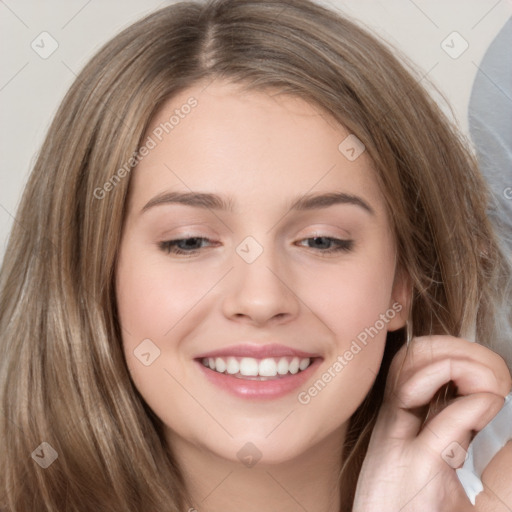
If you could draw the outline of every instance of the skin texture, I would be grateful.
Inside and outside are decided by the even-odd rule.
[[[489,423],[503,405],[505,396],[511,391],[512,380],[504,360],[486,347],[462,339],[449,336],[427,336],[413,339],[408,351],[405,346],[398,352],[391,366],[385,396],[360,475],[353,512],[377,512],[435,510],[439,512],[460,512],[498,510],[499,500],[511,506],[510,492],[505,490],[510,484],[510,476],[499,476],[496,468],[510,462],[510,451],[498,454],[483,475],[486,493],[480,496],[475,507],[471,505],[456,475],[455,468],[461,466],[473,432],[478,432]],[[457,395],[447,406],[432,417],[422,426],[423,420],[417,411],[430,401],[440,386],[451,381],[457,386]]]
[[[512,509],[512,474],[510,470],[512,466],[512,441],[509,441],[494,457],[484,471],[482,475],[482,482],[485,489],[476,497],[475,507],[480,512],[510,512]]]
[[[245,512],[273,509],[283,511],[339,512],[339,490],[337,482],[341,448],[349,418],[368,393],[381,362],[387,332],[404,326],[408,302],[406,282],[396,268],[395,244],[385,206],[366,152],[350,162],[337,147],[350,134],[318,109],[300,99],[257,92],[243,93],[233,84],[217,82],[188,89],[165,104],[150,125],[148,135],[193,96],[198,104],[144,158],[133,173],[116,274],[117,296],[126,362],[137,389],[166,427],[166,438],[182,470],[192,496],[191,508],[211,512],[236,509]],[[485,347],[449,335],[418,338],[397,354],[390,371],[385,398],[358,483],[354,512],[434,510],[440,512],[472,510],[453,469],[441,456],[453,441],[467,449],[472,430],[479,431],[496,415],[512,385],[504,360]],[[281,398],[259,400],[236,397],[210,384],[195,359],[202,353],[249,341],[259,345],[278,343],[320,355],[324,359],[305,385]],[[327,371],[363,331],[373,325],[398,302],[402,307],[308,404],[298,402],[298,392],[306,390]],[[232,198],[232,211],[163,202],[144,209],[148,202],[169,191],[214,193]],[[290,211],[292,201],[304,195],[338,191],[359,197],[373,212],[355,204],[339,204],[307,211]],[[423,430],[417,411],[428,403],[440,387],[451,380],[457,385],[460,396],[430,420]],[[194,237],[207,239],[194,241],[195,252],[183,255],[166,251],[161,242]],[[324,237],[353,241],[349,250],[325,254]],[[142,340],[150,340],[151,362],[145,366],[136,355]],[[489,488],[506,497],[497,472],[484,475]],[[240,462],[240,450],[262,457],[251,468]],[[242,247],[256,257],[250,264],[236,249]],[[481,497],[476,510],[495,510]],[[504,468],[503,458],[492,463]],[[503,455],[509,465],[510,453]]]
[[[246,512],[259,511],[269,504],[283,511],[297,510],[299,505],[317,512],[338,510],[337,474],[346,423],[370,389],[381,362],[386,332],[404,326],[403,316],[397,313],[318,395],[305,405],[298,402],[297,392],[306,389],[344,353],[363,330],[371,326],[397,302],[405,305],[404,284],[395,275],[395,246],[383,200],[366,152],[351,162],[337,149],[349,132],[303,100],[259,92],[242,93],[234,85],[216,82],[188,89],[164,105],[148,130],[148,134],[193,95],[199,103],[134,169],[117,271],[117,297],[127,363],[137,389],[167,427],[167,438],[185,473],[197,510],[219,511],[235,507]],[[203,352],[235,345],[244,341],[265,344],[274,342],[321,355],[323,361],[307,385],[281,398],[255,401],[232,396],[208,383],[193,359]],[[153,197],[169,191],[216,193],[233,197],[233,212],[164,203],[140,212]],[[289,204],[301,195],[335,191],[356,195],[371,207],[373,214],[354,204],[341,204],[309,211],[290,211]],[[199,236],[209,239],[193,256],[170,255],[159,247],[160,241]],[[354,240],[352,250],[324,255],[311,237],[325,237]],[[145,367],[133,354],[143,339],[151,339],[161,353],[151,365]],[[247,263],[235,250],[247,236],[253,237],[264,251],[253,263]],[[250,441],[261,453],[261,459],[251,468],[242,465],[236,454]]]

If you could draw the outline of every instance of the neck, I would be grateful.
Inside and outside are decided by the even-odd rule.
[[[228,460],[200,446],[193,445],[183,438],[173,435],[170,440],[173,453],[183,474],[191,502],[187,504],[189,512],[224,512],[228,510],[236,510],[240,512],[258,512],[271,509],[283,512],[295,512],[299,510],[321,512],[340,512],[340,489],[338,477],[341,465],[341,453],[345,427],[341,430],[336,430],[328,437],[292,459],[274,464],[266,464],[259,462],[253,465],[244,465],[239,461]]]

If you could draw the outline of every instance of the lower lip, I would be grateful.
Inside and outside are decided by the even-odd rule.
[[[256,399],[270,399],[279,398],[288,394],[295,390],[305,383],[316,370],[321,363],[322,358],[315,358],[308,368],[295,374],[289,374],[281,378],[263,381],[255,380],[247,380],[227,374],[222,374],[211,369],[203,365],[201,361],[195,361],[200,367],[205,376],[211,383],[228,392],[238,397]]]

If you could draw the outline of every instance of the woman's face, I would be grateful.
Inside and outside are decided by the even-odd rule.
[[[318,109],[300,99],[261,92],[242,92],[235,85],[216,81],[203,90],[204,86],[191,87],[165,104],[146,133],[144,156],[134,171],[116,275],[118,305],[126,361],[134,383],[149,406],[167,426],[168,439],[176,447],[187,444],[234,461],[250,456],[272,463],[291,459],[329,437],[342,440],[345,425],[370,389],[380,366],[387,331],[404,326],[404,284],[395,277],[395,246],[383,199],[374,177],[371,160],[350,134]]]

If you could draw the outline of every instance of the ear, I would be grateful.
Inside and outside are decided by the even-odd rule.
[[[397,313],[388,324],[388,331],[394,331],[404,327],[406,325],[409,315],[412,298],[412,281],[406,271],[400,268],[398,268],[395,275],[389,308]]]

